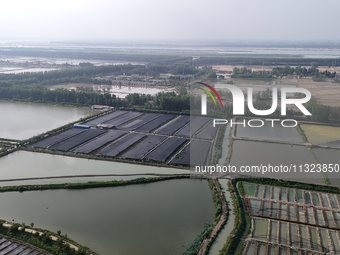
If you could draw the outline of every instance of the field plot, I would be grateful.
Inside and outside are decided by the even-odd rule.
[[[161,136],[157,136],[151,135],[153,136],[147,136],[144,140],[140,142],[121,156],[121,157],[125,158],[138,159],[142,159],[147,153],[153,149],[158,145],[164,141],[168,137]]]
[[[255,192],[257,187],[257,184],[249,183],[243,183],[244,188],[247,196],[255,196]]]
[[[213,125],[213,121],[212,120],[195,136],[196,138],[208,140],[213,140],[216,136],[216,132],[217,134],[218,127],[214,127]]]
[[[186,142],[189,140],[182,138],[180,138],[170,137],[156,149],[149,153],[145,158],[146,160],[150,160],[164,162],[168,159],[170,158],[170,156],[174,154],[177,150],[181,146]]]
[[[297,189],[274,187],[266,185],[261,185],[248,183],[244,183],[243,185],[246,192],[245,203],[249,213],[255,216],[269,218],[286,220],[287,221],[304,223],[316,226],[327,227],[334,229],[340,229],[338,217],[339,215],[340,217],[338,196],[331,194]],[[288,201],[283,196],[283,190],[288,196]]]
[[[119,116],[113,119],[107,121],[102,124],[107,124],[112,125],[119,126],[143,114],[144,113],[138,112],[129,112],[127,113]]]
[[[127,133],[122,131],[116,130],[112,130],[110,131],[109,131],[105,134],[87,143],[80,146],[73,150],[74,152],[85,153],[90,153],[99,148],[119,138],[125,134]]]
[[[110,156],[114,157],[125,151],[127,149],[134,144],[145,137],[147,136],[143,134],[141,134],[132,133],[122,138],[116,142],[112,144],[106,148],[97,153],[99,155]]]
[[[136,131],[140,132],[144,132],[148,133],[151,132],[156,129],[160,127],[172,119],[176,117],[176,115],[161,115],[161,116],[142,126],[136,129]]]
[[[186,137],[188,138],[194,136],[198,130],[200,130],[207,122],[211,120],[211,118],[198,116],[199,117],[191,117],[190,123],[178,132],[176,135],[182,137]]]
[[[84,123],[92,126],[90,130],[76,129],[72,129],[35,143],[31,145],[32,147],[74,152],[77,153],[100,155],[111,157],[120,157],[130,159],[136,159],[174,164],[187,165],[203,165],[208,159],[215,134],[217,130],[212,127],[212,119],[207,117],[195,117],[167,114],[147,113],[128,111],[115,111]],[[106,124],[116,126],[112,129],[101,129],[97,124]],[[190,139],[190,127],[197,137]],[[184,147],[187,142],[189,146]],[[145,137],[146,141],[142,141]]]
[[[157,132],[156,133],[164,135],[172,135],[185,125],[190,122],[190,116],[181,116],[174,121],[168,125],[161,129]]]
[[[195,140],[194,140],[189,144],[190,148],[190,155],[189,153],[190,161],[190,165],[195,166],[202,166],[206,163],[212,142],[211,144],[211,141]]]
[[[264,121],[264,125],[262,127],[254,128],[247,125],[243,126],[243,124],[237,125],[237,132],[236,137],[242,137],[259,140],[263,140],[282,141],[287,142],[302,143],[302,140],[295,128],[290,128],[284,127],[277,123],[274,123],[274,127],[272,127],[272,122],[268,121]],[[237,119],[237,122],[240,123],[248,120],[241,119]],[[261,123],[253,121],[252,125],[258,125]]]
[[[253,220],[252,237],[247,238],[246,247],[243,252],[244,255],[263,254],[337,254],[339,250],[339,235],[336,231],[319,228],[315,228],[299,224],[290,223],[286,223],[278,221],[269,220],[268,223],[271,226],[278,226],[270,229],[276,231],[271,231],[269,241],[263,236],[256,235],[256,227],[257,223],[260,219],[255,218]],[[288,230],[289,230],[290,235],[287,236]]]
[[[86,131],[67,139],[61,142],[51,146],[50,149],[56,150],[67,151],[68,151],[102,134],[103,134],[108,131],[96,129],[91,129]]]
[[[85,130],[73,128],[58,134],[45,139],[33,144],[32,147],[41,148],[46,148],[56,143],[64,140],[75,135],[76,135],[86,131]]]
[[[142,117],[135,120],[130,123],[125,125],[121,127],[120,128],[120,129],[125,130],[131,131],[144,125],[162,115],[158,114],[147,114],[143,116]]]
[[[323,228],[317,228],[306,225],[272,220],[264,220],[256,217],[252,219],[252,226],[251,237],[247,239],[247,244],[243,254],[251,254],[249,248],[254,251],[258,251],[260,245],[272,247],[277,251],[284,249],[291,252],[292,255],[294,250],[298,254],[297,252],[303,250],[309,253],[306,254],[324,254],[330,252],[335,252],[333,254],[338,252],[340,248],[339,243],[339,235],[338,231],[330,230]],[[251,253],[254,254],[267,254],[266,250],[261,253]],[[273,254],[283,254],[274,251]],[[252,243],[254,247],[249,247],[250,243]],[[266,233],[268,229],[270,233]]]
[[[169,162],[173,164],[186,165],[190,165],[190,144],[189,144],[174,157],[174,158]]]
[[[308,141],[313,144],[326,145],[324,146],[336,147],[340,148],[340,127],[317,125],[301,124],[300,126],[301,128],[304,132],[307,137]]]
[[[314,152],[320,164],[333,164],[334,166],[334,171],[332,172],[328,172],[324,173],[332,185],[339,187],[340,187],[340,159],[339,161],[340,155],[340,150],[332,149],[317,148],[313,148],[313,152]]]
[[[129,113],[126,111],[115,111],[113,112],[100,117],[94,119],[84,123],[86,125],[90,125],[95,126],[99,124],[103,123],[119,116],[124,114]]]
[[[339,85],[340,84],[329,81],[318,82],[314,81],[310,78],[306,78],[302,79],[298,79],[298,87],[300,87],[308,89],[315,99],[316,99],[317,103],[326,105],[335,106],[340,106],[339,103],[340,90],[339,89]]]
[[[260,219],[254,219],[254,223],[253,236],[255,238],[262,239],[266,239],[267,235],[268,225],[268,220]]]
[[[271,143],[238,140],[233,142],[233,151],[230,165],[236,166],[238,170],[242,166],[256,167],[265,166],[280,166],[280,165],[288,167],[295,165],[313,164],[315,161],[310,151],[311,150],[304,146]],[[277,172],[266,172],[262,173],[262,171],[250,171],[246,173],[238,173],[244,175],[261,177],[262,178],[266,177],[278,179],[284,179],[315,183],[319,183],[324,184],[324,179],[322,173],[313,173],[309,172],[308,174],[303,172],[297,171],[292,174],[288,172],[281,171]],[[260,169],[258,168],[254,170]]]
[[[198,140],[194,140],[188,145],[191,147],[190,160],[190,165],[197,166],[202,166],[206,163],[208,159],[208,155],[210,150],[211,145],[212,145],[211,141],[204,141]]]

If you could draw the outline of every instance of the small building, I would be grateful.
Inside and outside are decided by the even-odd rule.
[[[99,129],[103,129],[107,130],[112,129],[116,129],[116,125],[104,124],[98,124],[97,127]]]
[[[110,106],[104,105],[92,105],[91,108],[93,110],[102,110],[104,111],[113,109],[115,108]]]
[[[92,127],[90,125],[86,125],[76,124],[75,123],[74,128],[83,129],[89,129]]]

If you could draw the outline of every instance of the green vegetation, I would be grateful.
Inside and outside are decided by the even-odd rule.
[[[339,140],[340,136],[340,127],[330,126],[321,125],[305,124],[300,124],[300,126],[304,133],[307,137],[309,142],[313,144],[323,144],[325,143],[334,141]]]
[[[214,184],[213,180],[209,179],[208,180],[209,186],[212,192],[214,204],[215,204],[215,209],[216,207],[214,222],[216,223],[220,219],[222,211],[222,202],[219,195],[218,191]],[[219,185],[220,185],[219,181],[218,184]],[[221,188],[221,187],[222,186],[218,187]]]
[[[266,78],[275,78],[290,75],[296,75],[300,77],[313,77],[313,81],[321,81],[327,78],[335,78],[336,71],[332,73],[328,71],[319,72],[315,65],[308,69],[304,67],[299,66],[294,68],[287,65],[284,67],[275,67],[270,71],[253,71],[250,69],[245,68],[247,67],[239,68],[235,67],[233,70],[232,78],[252,78],[256,79],[261,78],[259,79]],[[311,62],[314,63],[316,62]]]
[[[302,128],[300,123],[299,126],[298,124],[295,128],[301,138],[303,142],[308,142],[308,140],[304,130]]]
[[[340,107],[330,106],[319,104],[316,102],[315,98],[312,97],[312,98],[309,102],[305,104],[306,108],[312,113],[312,116],[308,116],[303,120],[319,122],[330,123],[340,124]]]
[[[14,100],[34,102],[87,106],[95,104],[103,104],[120,108],[141,109],[163,111],[170,111],[188,113],[190,109],[192,114],[200,115],[200,97],[191,96],[187,91],[187,87],[190,83],[190,78],[182,80],[180,76],[189,74],[196,79],[216,79],[216,74],[208,67],[204,67],[200,69],[196,69],[191,63],[180,62],[168,64],[155,62],[147,65],[123,65],[101,66],[81,65],[81,67],[46,72],[17,74],[0,74],[0,99]],[[169,83],[177,85],[179,93],[160,93],[154,96],[147,95],[133,94],[126,97],[126,100],[120,100],[106,91],[95,91],[92,89],[81,89],[71,90],[60,88],[53,90],[48,89],[45,85],[65,83],[73,82],[71,83],[110,84],[115,75],[127,74],[152,75],[156,77],[162,72],[169,72],[175,74],[181,73],[181,75],[174,76]],[[315,99],[311,99],[306,105],[307,108],[313,115],[305,117],[299,112],[288,110],[286,117],[301,120],[317,121],[331,123],[340,123],[340,107],[334,107],[317,104]],[[291,68],[288,66],[282,68],[278,66],[270,76],[286,75],[292,73],[299,75],[313,75],[313,77],[330,77],[334,75],[324,72],[320,72],[314,67],[305,70],[304,68]],[[232,116],[232,106],[226,105],[222,107],[215,107],[212,102],[208,101],[209,116],[228,118]],[[271,107],[270,92],[263,92],[257,96],[254,107],[259,110],[267,109]],[[240,76],[245,75],[250,77],[254,75],[259,79],[262,74],[255,74],[246,68],[235,68],[234,76]],[[280,111],[277,110],[267,118],[281,118]],[[253,117],[253,114],[246,108],[245,116]],[[269,77],[265,72],[261,76]],[[110,77],[108,81],[105,77]],[[196,113],[193,109],[198,109]]]
[[[125,104],[118,98],[118,99],[113,95],[106,93],[102,94],[94,92],[87,92],[71,90],[63,89],[63,88],[52,90],[39,85],[25,85],[21,86],[15,85],[13,86],[0,86],[0,99],[4,99],[22,101],[30,102],[51,103],[72,105],[76,105],[89,106],[95,104],[102,104],[119,107]]]
[[[225,131],[227,126],[225,125],[221,126],[223,127],[219,127],[215,141],[215,144],[214,151],[213,155],[211,159],[211,164],[213,165],[217,164],[222,155],[222,148],[224,137]]]
[[[69,240],[66,236],[59,236],[57,241],[52,240],[50,236],[57,236],[57,234],[45,230],[43,231],[39,230],[32,233],[25,231],[26,227],[25,225],[15,224],[8,228],[3,226],[4,221],[2,219],[0,226],[0,235],[15,242],[17,242],[32,245],[35,249],[42,250],[54,255],[85,255],[90,254],[95,255],[97,254],[86,247],[83,247],[73,241]],[[70,247],[69,243],[71,243],[80,249],[76,250]],[[40,231],[43,234],[39,234]]]
[[[284,66],[288,65],[295,66],[310,66],[312,62],[316,62],[320,66],[340,66],[340,60],[336,59],[326,59],[294,57],[272,57],[268,55],[266,57],[250,56],[246,54],[240,56],[211,57],[201,57],[192,61],[193,65],[233,65],[244,66],[248,65],[271,66]]]
[[[241,192],[241,188],[242,188],[242,191],[244,188],[245,194],[247,194],[249,196],[255,196],[255,187],[257,187],[253,184],[245,183],[244,182],[243,187],[241,187],[240,188],[240,193],[242,194]]]
[[[190,111],[190,95],[187,93],[176,94],[175,92],[169,92],[167,93],[159,93],[155,96],[139,94],[136,93],[126,96],[126,102],[132,107],[139,106],[148,109],[156,109],[168,111],[175,111],[179,112],[184,111]]]
[[[235,253],[240,242],[244,232],[245,232],[247,224],[246,218],[246,214],[244,210],[242,199],[242,197],[238,195],[237,188],[237,181],[238,180],[234,179],[229,183],[228,182],[229,189],[231,194],[233,206],[234,206],[235,218],[234,227],[229,236],[226,242],[221,250],[219,254],[224,255],[235,254]],[[239,188],[241,188],[240,185]]]
[[[40,190],[45,190],[68,189],[82,189],[95,188],[110,187],[123,186],[137,184],[153,183],[154,182],[170,180],[174,179],[178,179],[189,178],[189,175],[178,175],[174,176],[159,177],[147,178],[140,178],[129,180],[115,180],[103,182],[97,181],[92,181],[85,183],[70,183],[56,184],[34,185],[7,186],[0,187],[0,192],[11,192],[16,191],[20,192]]]
[[[213,229],[216,225],[220,219],[222,215],[222,203],[225,202],[226,205],[225,197],[221,198],[216,186],[214,185],[218,185],[219,190],[223,190],[219,182],[215,182],[211,179],[208,179],[208,183],[210,188],[212,192],[213,200],[216,208],[214,220],[214,224],[205,225],[207,226],[205,228],[195,240],[189,247],[185,253],[182,254],[187,255],[192,255],[197,254],[198,250],[199,250],[202,243],[206,238],[209,242],[207,245],[205,251],[204,249],[204,254],[208,254],[210,248],[213,242],[216,238],[218,234],[218,233],[223,227],[225,223],[228,219],[229,214],[229,210],[227,208],[226,216],[226,220],[218,231],[218,232],[213,235],[214,236],[209,236]],[[224,201],[223,201],[220,199],[224,199]]]
[[[242,197],[246,195],[246,192],[242,184],[243,182],[254,183],[264,185],[278,186],[290,188],[316,191],[320,192],[340,194],[340,188],[336,187],[319,185],[315,184],[303,183],[286,180],[281,180],[265,178],[234,178],[229,186],[235,211],[235,219],[234,228],[228,238],[223,248],[220,252],[220,255],[234,254],[236,251],[241,240],[242,240],[242,236],[246,233],[247,217],[250,222],[250,217],[246,215],[246,213],[243,206]],[[243,243],[240,247],[238,254],[242,254],[245,245]],[[251,225],[249,223],[247,233],[249,233]],[[239,191],[240,195],[236,192]]]
[[[206,228],[199,234],[195,240],[188,248],[183,254],[184,255],[193,255],[197,254],[197,251],[204,239],[208,237],[213,228],[213,226],[212,224],[208,224],[204,227]]]

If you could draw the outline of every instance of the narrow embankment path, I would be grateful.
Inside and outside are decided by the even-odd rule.
[[[222,191],[219,184],[218,179],[213,179],[213,182],[216,189],[219,195],[220,200],[222,205],[222,209],[221,216],[218,222],[216,222],[213,228],[208,237],[204,239],[197,254],[200,255],[206,254],[209,248],[210,244],[214,241],[217,236],[217,235],[222,228],[226,222],[227,218],[227,205]]]

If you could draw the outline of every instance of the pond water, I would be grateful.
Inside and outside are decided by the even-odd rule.
[[[89,108],[81,107],[71,107],[57,106],[42,104],[25,103],[6,101],[0,101],[0,114],[1,118],[0,125],[0,138],[14,139],[21,140],[30,138],[34,136],[51,130],[95,113],[96,112]]]
[[[247,255],[251,255],[256,254],[256,250],[255,252],[256,248],[256,244],[254,243],[247,243],[249,244],[248,247],[246,254]]]
[[[324,173],[332,185],[339,187],[340,187],[340,164],[339,160],[340,154],[340,150],[333,149],[313,148],[313,152],[314,152],[320,164],[336,164],[332,167],[334,168],[334,172],[328,172]]]
[[[122,163],[116,162],[92,160],[86,159],[63,156],[41,153],[22,151],[17,151],[0,158],[0,186],[11,185],[36,184],[64,183],[69,182],[86,182],[92,180],[117,180],[145,177],[145,174],[184,174],[189,172],[187,170],[171,168]],[[9,182],[8,179],[48,177],[57,177],[59,176],[77,176],[74,178],[60,178],[37,180],[26,180]],[[102,175],[105,174],[115,174],[119,176],[95,177],[80,177],[83,175]],[[127,174],[140,174],[141,176],[137,175],[133,176],[121,176]]]
[[[270,224],[270,236],[269,241],[271,242],[275,242],[275,244],[278,240],[277,239],[277,222],[273,221],[271,221]]]
[[[246,193],[247,196],[255,196],[255,189],[257,185],[252,183],[243,183],[244,189]]]
[[[237,125],[237,137],[243,137],[260,140],[284,141],[287,142],[302,143],[302,140],[298,133],[294,127],[284,127],[277,123],[279,122],[274,123],[274,127],[272,127],[272,123],[264,120],[264,125],[261,127],[255,128],[248,125],[245,126],[241,125]],[[250,125],[260,125],[260,123],[255,121]],[[237,119],[237,122],[242,122],[244,119]],[[284,124],[289,125],[288,122]]]
[[[258,219],[254,219],[254,228],[253,237],[255,238],[262,239],[266,239],[267,231],[267,227],[268,221],[266,220]]]
[[[328,236],[326,231],[328,230],[325,229],[320,229],[320,233],[322,245],[324,247],[327,249],[329,249],[329,245]]]
[[[290,228],[290,244],[295,244],[295,246],[299,246],[297,245],[298,239],[297,228],[296,224],[289,224]]]
[[[215,211],[210,189],[206,180],[198,180],[182,179],[121,187],[74,190],[33,191],[24,193],[12,192],[0,194],[0,217],[6,220],[29,224],[34,221],[36,227],[55,231],[59,230],[81,244],[85,245],[102,255],[121,254],[148,254],[152,255],[165,254],[182,254],[195,239],[208,223],[212,223]]]
[[[280,225],[280,243],[283,244],[287,244],[287,223],[285,223],[281,222]]]
[[[315,162],[309,149],[303,146],[299,146],[283,144],[279,144],[260,142],[253,142],[236,140],[233,144],[233,151],[231,159],[231,166],[236,166],[236,170],[240,170],[243,165],[255,170],[251,172],[238,172],[240,174],[251,176],[255,176],[263,178],[266,177],[278,179],[286,179],[312,183],[325,183],[321,173],[310,173],[300,172],[298,167],[294,173],[294,165],[298,166],[305,164],[311,164]],[[261,166],[266,166],[269,170],[269,165],[278,168],[279,172],[270,171],[268,170],[266,173],[258,172]],[[286,167],[287,170],[291,169],[291,172],[281,172],[281,165]]]

